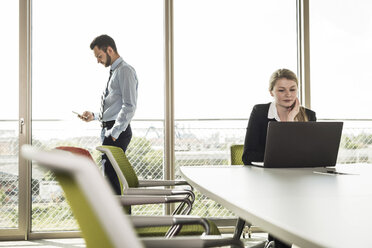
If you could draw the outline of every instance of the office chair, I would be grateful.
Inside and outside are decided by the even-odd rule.
[[[244,145],[240,144],[235,144],[230,146],[230,153],[231,161],[231,165],[244,165],[243,160],[242,162],[242,157],[244,149]],[[246,226],[246,221],[240,218],[238,218],[236,226],[234,233],[234,237],[240,237],[243,231],[245,224]],[[251,238],[251,233],[252,232],[248,231],[248,238]],[[248,229],[250,229],[251,225],[247,223]]]
[[[235,144],[230,146],[231,165],[244,165],[242,158],[244,150],[244,145],[242,144]],[[239,239],[242,234],[244,227],[247,226],[248,228],[248,238],[251,238],[251,230],[252,225],[244,220],[245,219],[238,218],[234,232],[234,237]],[[273,242],[268,242],[270,243],[266,244],[265,248],[273,247]],[[243,234],[243,238],[245,238],[244,236]]]
[[[105,154],[110,161],[119,179],[122,190],[123,195],[139,194],[154,195],[187,195],[193,204],[195,197],[191,187],[186,181],[182,180],[158,180],[154,179],[148,180],[143,180],[138,179],[137,175],[127,157],[122,149],[118,147],[105,145],[103,146],[99,146],[95,149]],[[173,214],[181,214],[186,215],[191,212],[191,208],[184,208],[186,204],[182,203],[174,210]],[[191,189],[184,188],[180,189],[164,189],[166,188],[159,189],[155,189],[150,187],[169,186],[179,186],[181,185],[187,186]]]
[[[64,151],[55,150],[51,151],[45,151],[39,150],[29,145],[23,145],[21,151],[22,156],[27,159],[36,161],[41,166],[52,170],[63,189],[79,225],[88,248],[109,247],[125,248],[150,247],[210,247],[232,245],[239,247],[244,247],[241,241],[230,238],[224,238],[217,236],[187,237],[188,238],[178,237],[169,239],[159,238],[148,238],[138,239],[133,226],[140,226],[147,225],[148,222],[145,217],[126,216],[123,212],[121,207],[107,181],[103,178],[98,169],[92,161],[84,157],[75,155]],[[148,219],[155,219],[162,216],[152,216]]]
[[[179,233],[180,231],[179,235],[199,235],[205,232],[206,234],[221,235],[216,225],[212,222],[208,220],[201,220],[206,222],[204,226],[198,225],[185,225],[179,230],[174,227],[171,227],[172,225],[177,226],[182,224],[182,222],[186,223],[188,219],[185,217],[177,217],[172,222],[168,222],[170,226],[162,225],[164,226],[156,226],[140,227],[136,228],[137,234],[142,237],[147,237],[162,236],[171,237]],[[182,195],[178,196],[173,195],[169,196],[163,196],[170,191],[165,192],[161,190],[160,191],[156,190],[156,193],[162,193],[161,195],[157,194],[143,195],[148,192],[151,193],[155,192],[152,190],[148,191],[141,191],[139,195],[132,194],[119,197],[122,204],[127,213],[130,213],[130,207],[133,205],[156,204],[160,204],[175,203],[180,202],[188,205],[187,209],[191,209],[192,202],[186,197]],[[89,151],[83,148],[70,146],[60,146],[55,148],[57,149],[67,151],[77,155],[80,155],[85,157],[92,161],[94,161]],[[184,184],[184,182],[175,182],[179,184]],[[195,217],[191,217],[195,222]],[[130,196],[130,199],[127,197]]]
[[[242,162],[242,157],[244,149],[244,145],[240,144],[234,144],[236,145],[232,145],[231,144],[230,149],[231,165],[244,165],[243,160]]]

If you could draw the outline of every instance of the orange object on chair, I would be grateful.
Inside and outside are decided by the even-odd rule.
[[[84,156],[92,160],[93,161],[94,161],[89,151],[83,148],[68,146],[58,146],[60,147],[56,147],[56,149],[67,151],[71,152],[71,153]]]

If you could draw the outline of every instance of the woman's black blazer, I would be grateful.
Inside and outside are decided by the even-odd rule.
[[[271,121],[277,121],[274,119],[268,119],[268,113],[271,102],[267,104],[259,104],[254,106],[250,116],[246,133],[244,145],[244,150],[242,160],[245,165],[250,165],[252,161],[257,162],[263,162],[265,149],[266,140],[268,123]],[[316,121],[316,115],[314,111],[305,108],[305,111],[310,122],[311,121]]]

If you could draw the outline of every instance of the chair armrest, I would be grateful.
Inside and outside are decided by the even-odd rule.
[[[154,196],[185,196],[189,200],[183,202],[177,206],[177,208],[173,211],[172,215],[181,214],[187,215],[191,212],[192,206],[193,203],[195,199],[195,195],[194,194],[191,190],[187,190],[163,189],[153,189],[131,188],[126,188],[128,189],[123,189],[123,196],[139,195]],[[189,205],[187,206],[189,207],[184,208],[185,204]]]
[[[171,186],[186,185],[190,187],[191,187],[187,181],[183,180],[150,180],[142,179],[138,181],[139,185],[139,187],[145,187],[162,186]]]
[[[209,222],[204,218],[203,218],[196,216],[184,216],[178,215],[176,216],[130,216],[130,218],[132,222],[135,227],[139,227],[160,226],[185,225],[197,224],[203,226],[205,231],[206,236],[211,234],[211,230]]]
[[[169,203],[184,202],[188,205],[191,206],[192,204],[190,200],[189,200],[187,196],[165,196],[157,195],[159,196],[147,195],[131,195],[127,196],[117,196],[118,199],[123,206],[138,205],[152,204]]]
[[[190,190],[184,189],[181,190],[177,189],[156,189],[138,188],[125,188],[127,189],[123,189],[123,195],[186,195],[190,197],[191,202],[194,202],[195,198],[195,197],[194,193]]]
[[[213,236],[203,236],[175,237],[170,239],[160,238],[140,238],[145,247],[156,248],[167,248],[169,247],[186,248],[195,247],[193,248],[202,247],[216,247],[233,245],[236,247],[244,247],[244,244],[239,240],[231,238],[226,238],[219,236]]]
[[[122,194],[125,195],[172,195],[172,189],[156,189],[150,188],[152,189],[146,188],[124,188]]]
[[[117,196],[118,199],[123,206],[139,205],[154,204],[159,204],[174,203],[178,202],[180,203],[176,209],[173,213],[173,215],[178,214],[182,214],[187,215],[191,212],[193,203],[191,201],[188,197],[183,195],[177,196],[165,196],[157,195],[159,196],[143,195],[132,195],[128,196]]]

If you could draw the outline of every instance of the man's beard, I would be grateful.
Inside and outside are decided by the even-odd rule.
[[[106,60],[105,67],[107,67],[111,65],[111,59],[110,55],[106,52],[105,51],[106,55]]]

